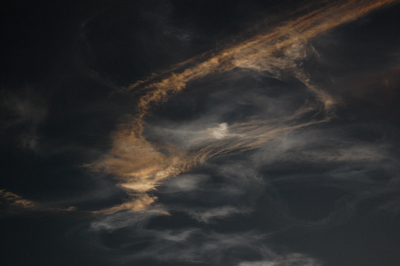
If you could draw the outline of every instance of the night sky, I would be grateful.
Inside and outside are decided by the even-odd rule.
[[[400,261],[400,2],[395,0],[328,0],[324,1],[258,0],[120,0],[46,1],[8,0],[1,3],[0,83],[0,266],[82,265],[189,266],[193,265],[238,266],[399,266]]]

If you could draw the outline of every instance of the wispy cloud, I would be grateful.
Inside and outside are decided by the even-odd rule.
[[[152,245],[132,256],[127,256],[127,259],[150,258],[160,261],[169,261],[193,263],[208,263],[212,265],[220,263],[231,263],[238,260],[240,256],[240,250],[252,250],[257,253],[260,249],[258,245],[263,237],[251,232],[244,233],[228,234],[208,233],[192,229],[182,231],[170,232],[154,231],[152,232],[156,238]],[[238,255],[234,255],[236,250]]]
[[[256,152],[253,157],[254,161],[259,164],[266,165],[272,164],[278,162],[285,162],[306,163],[310,164],[317,163],[321,164],[332,163],[351,163],[376,162],[387,159],[391,157],[387,151],[388,145],[385,141],[377,141],[375,142],[365,141],[347,136],[343,133],[349,131],[356,127],[355,124],[350,127],[339,127],[327,129],[309,129],[305,131],[299,131],[289,132],[276,137],[273,142],[271,142],[263,148]]]
[[[7,202],[9,204],[14,205],[12,206],[17,206],[25,208],[30,208],[30,209],[35,207],[35,205],[32,201],[25,199],[18,195],[14,193],[7,191],[3,189],[4,190],[0,190],[0,198],[1,198]]]
[[[189,212],[192,217],[199,221],[206,223],[208,223],[214,220],[227,218],[236,214],[246,214],[251,212],[251,209],[247,208],[247,209],[242,208],[242,209],[230,206],[224,206],[220,207],[203,210],[190,210]]]
[[[149,259],[160,262],[193,264],[224,265],[257,266],[264,265],[272,265],[276,266],[291,265],[297,265],[318,266],[322,264],[316,259],[299,253],[291,253],[284,255],[280,255],[274,252],[263,244],[265,236],[255,232],[249,232],[225,234],[221,234],[213,232],[207,232],[193,228],[189,229],[161,231],[153,230],[138,231],[135,237],[139,243],[143,244],[144,248],[140,250],[127,252],[128,254],[119,257],[118,262],[129,263],[133,260],[144,260]],[[259,260],[254,261],[246,261],[250,254]]]
[[[15,131],[21,148],[34,151],[38,151],[40,148],[39,141],[40,143],[40,137],[38,133],[38,126],[45,121],[48,111],[46,102],[30,88],[26,88],[20,92],[12,93],[4,91],[1,92],[2,100],[0,103],[0,107],[4,115],[1,120],[1,130],[10,131]]]
[[[327,92],[315,86],[302,67],[302,61],[315,51],[308,45],[308,41],[317,36],[338,26],[363,16],[376,9],[395,2],[394,0],[376,1],[363,1],[353,0],[328,2],[320,5],[309,6],[307,12],[301,10],[290,18],[286,18],[273,28],[225,49],[200,56],[160,74],[155,74],[148,79],[140,81],[130,86],[128,90],[142,89],[147,92],[139,99],[136,117],[116,131],[113,137],[114,147],[104,159],[90,165],[91,169],[104,171],[113,175],[121,181],[119,185],[132,195],[132,200],[123,204],[104,211],[105,214],[125,209],[143,210],[157,199],[147,194],[169,178],[188,171],[209,158],[228,154],[237,151],[244,151],[259,148],[280,134],[323,122],[329,121],[332,117],[337,100]],[[165,102],[171,94],[181,92],[189,82],[200,79],[210,74],[230,71],[239,68],[265,72],[277,78],[283,73],[295,78],[306,86],[316,101],[306,103],[291,115],[273,121],[261,118],[232,124],[222,123],[215,127],[211,127],[205,130],[210,138],[189,150],[168,145],[158,144],[148,141],[143,135],[144,126],[143,121],[152,104]]]
[[[0,204],[3,204],[7,206],[9,211],[12,211],[17,210],[21,208],[27,210],[43,212],[67,212],[76,211],[76,207],[72,206],[66,208],[52,207],[42,203],[29,200],[19,195],[9,191],[3,189],[1,190],[0,191],[0,200],[1,200]]]
[[[202,174],[183,174],[178,177],[171,179],[167,181],[163,184],[163,188],[161,188],[162,193],[175,193],[190,192],[199,189],[199,186],[203,183],[210,178],[206,175]]]
[[[90,229],[96,231],[104,230],[111,231],[122,228],[131,227],[131,228],[136,227],[142,227],[147,224],[150,218],[160,215],[156,212],[137,213],[129,211],[122,212],[114,213],[105,217],[101,217],[97,220],[91,223]]]
[[[237,265],[239,266],[293,266],[297,265],[308,266],[318,266],[322,265],[319,261],[313,258],[297,253],[293,253],[284,256],[275,254],[271,254],[270,258],[260,261],[246,262],[242,262]]]

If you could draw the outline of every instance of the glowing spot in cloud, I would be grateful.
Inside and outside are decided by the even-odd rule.
[[[210,135],[214,138],[217,139],[221,139],[225,138],[228,134],[229,133],[228,128],[228,124],[226,123],[221,123],[219,126],[214,128],[210,128],[207,130]]]

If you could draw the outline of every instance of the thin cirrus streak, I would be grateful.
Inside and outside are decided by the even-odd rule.
[[[25,208],[35,208],[35,204],[31,201],[23,198],[20,196],[14,193],[4,190],[0,190],[0,198],[4,200],[9,204],[13,206],[17,206]]]
[[[122,210],[148,211],[157,198],[148,194],[167,179],[187,171],[211,157],[220,156],[235,151],[251,150],[262,146],[280,133],[315,124],[329,121],[333,116],[337,100],[326,92],[314,86],[300,64],[309,55],[308,41],[313,38],[342,24],[356,19],[386,5],[397,2],[396,0],[357,0],[347,1],[339,1],[325,2],[309,6],[309,12],[304,14],[304,8],[297,17],[281,22],[264,34],[260,34],[220,51],[208,54],[209,58],[200,57],[189,62],[202,61],[194,66],[189,66],[180,73],[164,72],[159,75],[153,74],[148,80],[139,81],[129,87],[127,91],[142,88],[148,92],[140,98],[137,108],[138,113],[132,121],[122,126],[113,135],[114,147],[105,158],[88,166],[96,171],[102,171],[111,174],[120,180],[119,184],[132,198],[123,204],[95,212],[96,213],[110,214]],[[261,71],[278,78],[282,72],[293,76],[306,86],[315,99],[315,103],[309,103],[302,107],[291,116],[274,121],[260,119],[223,126],[204,140],[199,142],[189,149],[151,143],[143,135],[143,119],[149,111],[151,104],[165,102],[170,95],[184,90],[188,82],[200,79],[210,74],[230,71],[239,68]],[[311,113],[315,115],[305,123],[303,117]],[[178,67],[185,66],[185,62]],[[315,113],[322,114],[316,117]]]
[[[0,205],[3,204],[14,207],[15,208],[21,208],[27,210],[37,211],[48,212],[67,212],[76,211],[76,207],[72,206],[65,208],[51,207],[26,199],[19,195],[9,191],[2,189],[0,191]]]

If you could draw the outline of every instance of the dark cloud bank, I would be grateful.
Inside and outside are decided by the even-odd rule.
[[[400,185],[399,142],[400,36],[399,5],[397,1],[313,1],[64,1],[47,2],[15,1],[2,4],[1,95],[1,134],[0,224],[0,265],[224,265],[247,266],[392,266],[400,264]]]

